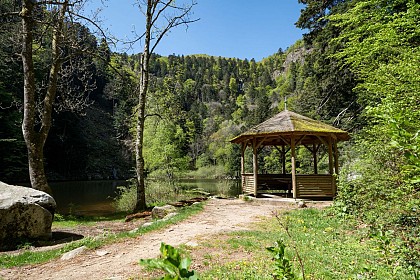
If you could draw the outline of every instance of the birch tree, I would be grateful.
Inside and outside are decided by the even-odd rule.
[[[190,19],[193,7],[197,3],[193,0],[188,3],[182,3],[182,1],[168,0],[143,0],[136,2],[145,17],[145,32],[132,43],[143,40],[143,52],[140,57],[140,73],[138,93],[138,105],[136,119],[136,132],[135,147],[136,163],[137,185],[137,197],[136,210],[143,210],[146,208],[145,189],[145,165],[143,153],[143,146],[146,112],[146,103],[149,80],[149,66],[150,56],[167,33],[172,29],[180,25],[188,26],[188,24],[196,21],[199,19]]]

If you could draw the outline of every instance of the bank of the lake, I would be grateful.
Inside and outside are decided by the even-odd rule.
[[[71,214],[79,216],[104,216],[111,215],[115,213],[114,201],[117,196],[119,191],[119,187],[128,185],[128,182],[123,180],[99,180],[95,181],[69,181],[51,182],[50,185],[52,189],[54,197],[57,203],[57,212],[63,214]],[[240,193],[239,183],[235,180],[196,179],[195,179],[180,179],[173,186],[182,191],[188,191],[197,190],[214,195],[219,195],[227,197],[235,197]]]

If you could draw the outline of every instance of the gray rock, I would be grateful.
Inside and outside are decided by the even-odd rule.
[[[85,251],[87,248],[86,246],[82,246],[82,247],[77,248],[62,255],[61,260],[68,260],[73,258]]]
[[[185,243],[185,245],[191,247],[196,247],[200,245],[198,243],[193,241],[188,241],[190,242]]]
[[[129,231],[130,234],[134,234],[137,233],[139,228],[135,228]]]
[[[100,256],[104,256],[110,253],[107,251],[101,250],[97,250],[96,253],[96,255]]]
[[[299,201],[298,204],[298,208],[306,208],[307,206],[305,202],[306,201]]]
[[[13,243],[23,239],[47,239],[51,238],[51,227],[56,204],[55,200],[48,194],[31,188],[11,185],[0,182],[0,247],[6,248],[13,245]]]
[[[176,208],[174,206],[170,205],[166,205],[161,207],[155,206],[152,210],[152,218],[162,219],[170,213],[176,212]]]
[[[177,215],[177,213],[175,212],[171,212],[173,213],[170,213],[163,218],[162,220],[166,220],[164,221],[168,220],[173,217]]]

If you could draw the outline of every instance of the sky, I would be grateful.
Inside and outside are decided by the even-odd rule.
[[[304,32],[293,25],[298,19],[303,5],[298,4],[298,0],[196,0],[197,4],[193,8],[192,20],[199,18],[199,21],[190,24],[187,29],[183,26],[178,26],[162,39],[155,52],[164,56],[173,54],[180,55],[202,54],[243,59],[254,59],[258,61],[275,53],[281,48],[285,50],[299,39],[301,39]],[[100,14],[102,21],[101,25],[107,28],[110,33],[122,40],[132,38],[134,29],[141,34],[144,30],[144,17],[133,4],[134,0],[107,0]],[[127,49],[126,45],[119,45],[115,51],[126,52],[130,54],[141,52],[143,46],[138,42],[133,49]],[[92,5],[86,8],[94,10],[101,1],[94,0]]]

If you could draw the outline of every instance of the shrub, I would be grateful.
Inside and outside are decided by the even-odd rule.
[[[167,274],[160,279],[164,280],[180,280],[184,279],[193,280],[197,280],[198,278],[194,270],[190,271],[189,272],[189,268],[192,261],[188,258],[183,258],[180,253],[179,250],[169,245],[162,242],[160,249],[161,254],[161,258],[151,259],[140,259],[139,263],[146,266],[150,268],[159,269],[163,270]]]

